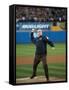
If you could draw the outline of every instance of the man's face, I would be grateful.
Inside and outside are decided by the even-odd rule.
[[[38,37],[42,36],[42,31],[39,31],[38,29],[37,33]]]

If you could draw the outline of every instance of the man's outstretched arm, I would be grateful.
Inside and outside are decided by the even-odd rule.
[[[49,40],[50,39],[46,36],[45,40],[51,47],[55,47],[53,42]]]
[[[54,47],[54,43],[52,41],[48,40],[47,43],[52,47]]]
[[[33,35],[34,31],[33,29],[31,32],[31,41],[35,44],[36,41]]]

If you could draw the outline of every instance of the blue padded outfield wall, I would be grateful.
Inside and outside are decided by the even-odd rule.
[[[31,43],[31,39],[30,36],[32,28],[39,29],[39,28],[43,30],[43,35],[47,36],[46,35],[49,37],[50,41],[51,40],[54,42],[60,42],[58,43],[63,42],[67,41],[66,40],[66,31],[62,30],[54,31],[50,30],[50,26],[54,25],[53,24],[53,22],[28,22],[20,21],[16,23],[16,43]],[[59,22],[58,22],[59,24],[61,23]]]
[[[43,32],[43,35],[46,36],[47,35],[51,41],[58,43],[66,42],[66,32],[64,31],[52,31],[51,30]],[[31,43],[31,39],[30,36],[31,32],[21,32],[23,31],[17,32],[16,30],[16,43],[20,43],[18,44],[25,43]]]

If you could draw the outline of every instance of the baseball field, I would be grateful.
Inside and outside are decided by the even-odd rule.
[[[32,74],[32,69],[34,58],[35,50],[35,46],[32,44],[16,44],[16,83],[24,83],[39,82],[46,82],[46,80],[44,76],[44,71],[43,67],[42,62],[38,65],[37,72],[37,76],[33,79],[31,81],[30,77]],[[47,54],[48,52],[47,56],[47,60],[49,73],[50,81],[65,81],[66,79],[66,48],[65,43],[55,43],[55,47],[54,51],[48,44],[47,47]]]

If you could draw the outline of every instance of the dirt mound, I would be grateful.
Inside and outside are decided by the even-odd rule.
[[[32,83],[43,82],[47,82],[46,78],[44,77],[46,76],[38,76],[33,79],[30,79],[30,77],[24,78],[22,78],[16,79],[16,83]],[[65,79],[58,78],[54,77],[50,77],[49,83],[50,82],[61,81],[65,81]]]

